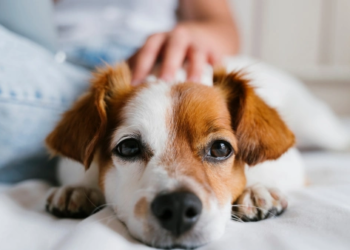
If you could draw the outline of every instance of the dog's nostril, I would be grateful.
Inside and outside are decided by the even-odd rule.
[[[189,218],[193,218],[193,217],[197,216],[197,212],[195,208],[191,207],[187,209],[185,215],[185,216]]]
[[[173,235],[178,236],[189,230],[198,220],[200,216],[202,209],[202,204],[198,197],[192,193],[186,192],[177,192],[173,193],[157,196],[154,200],[151,205],[151,210],[153,214],[158,220],[161,226],[165,229],[171,232]]]

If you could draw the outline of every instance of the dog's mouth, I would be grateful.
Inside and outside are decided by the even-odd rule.
[[[185,250],[195,249],[199,248],[209,243],[210,242],[197,242],[197,243],[194,241],[189,242],[186,240],[184,240],[188,242],[181,242],[181,236],[177,238],[172,238],[172,243],[168,241],[167,243],[166,243],[159,238],[157,242],[150,242],[144,241],[140,239],[135,237],[136,236],[131,235],[134,239],[143,244],[156,249],[187,249]],[[163,236],[166,237],[168,236]]]
[[[182,244],[174,244],[167,246],[155,245],[144,243],[144,244],[153,248],[160,249],[164,249],[168,250],[175,249],[180,249],[191,250],[199,248],[207,244],[201,244],[189,246]]]
[[[195,239],[191,240],[190,240],[192,237],[191,232],[185,238],[181,239],[184,236],[171,236],[169,239],[169,235],[165,234],[164,237],[161,237],[154,241],[150,241],[143,239],[143,240],[131,234],[131,235],[134,239],[142,244],[143,244],[156,249],[187,249],[185,250],[195,249],[199,248],[211,242],[209,241],[196,241]]]

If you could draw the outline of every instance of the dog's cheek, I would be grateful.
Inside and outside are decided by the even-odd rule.
[[[118,160],[114,159],[111,167],[105,169],[102,173],[100,183],[102,182],[107,204],[112,207],[118,219],[127,225],[128,230],[134,237],[142,240],[145,237],[144,232],[150,231],[145,229],[145,222],[148,218],[148,198],[146,199],[142,186],[143,172],[142,170],[145,166],[139,162],[134,162],[130,163],[120,162]]]
[[[231,203],[243,192],[246,182],[244,171],[244,165],[237,165],[233,158],[219,165],[212,165],[210,164],[205,168],[207,172],[207,176],[210,178],[208,183],[215,196],[218,207],[225,207],[228,203]]]
[[[198,238],[195,236],[200,234],[201,238],[198,244],[205,244],[221,238],[224,233],[227,224],[230,220],[231,208],[231,204],[229,200],[228,200],[223,204],[220,205],[215,197],[212,197],[209,202],[210,204],[210,210],[204,210],[200,220],[198,221],[196,226],[195,226],[193,234],[189,236],[187,240],[189,245],[195,240],[198,241]]]
[[[234,203],[243,192],[246,186],[247,180],[246,181],[245,168],[245,163],[237,160],[234,163],[231,174],[231,185],[229,186],[231,194],[231,204]]]
[[[107,168],[102,172],[101,170],[100,175],[100,186],[104,193],[107,205],[108,204],[113,208],[116,213],[118,212],[117,193],[118,186],[117,179],[117,173],[116,169],[112,166],[112,167]]]

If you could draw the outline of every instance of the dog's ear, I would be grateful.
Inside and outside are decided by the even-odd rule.
[[[231,125],[236,134],[238,142],[238,151],[236,158],[245,162],[251,166],[255,165],[266,160],[273,160],[278,158],[289,148],[296,142],[293,134],[282,120],[276,110],[270,107],[259,97],[255,94],[254,90],[248,83],[241,72],[234,72],[227,74],[224,70],[220,69],[214,72],[214,86],[220,88],[226,98],[231,117]]]
[[[46,139],[46,143],[53,153],[61,155],[75,160],[83,164],[87,170],[90,165],[96,148],[99,142],[105,134],[107,123],[107,115],[106,111],[108,99],[117,95],[123,95],[131,90],[130,81],[131,83],[131,76],[129,68],[125,62],[114,67],[108,66],[102,69],[97,70],[93,75],[92,83],[89,91],[78,100],[71,109],[64,113],[63,117],[56,127]]]

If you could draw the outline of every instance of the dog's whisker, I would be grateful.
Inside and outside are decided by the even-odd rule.
[[[240,217],[236,215],[231,213],[231,219],[235,220],[236,221],[244,223],[244,222]]]
[[[101,209],[107,206],[105,203],[104,205],[102,205],[95,207],[93,211],[90,213],[93,214],[99,211],[99,209]]]
[[[247,207],[256,208],[263,211],[267,211],[269,210],[258,206],[250,205],[245,205],[241,204],[243,205],[232,205],[232,207],[239,207],[237,208],[242,207]]]
[[[91,214],[93,214],[99,210],[100,209],[104,208],[108,206],[112,206],[111,207],[118,205],[115,203],[106,203],[104,204],[103,204],[99,206],[95,207],[95,208]]]
[[[95,208],[91,214],[93,214],[99,210],[100,209],[102,209],[108,206],[112,206],[112,207],[116,205],[115,203],[107,203],[100,205],[95,207]]]
[[[232,212],[234,211],[230,212],[233,213],[237,216],[244,216],[245,214],[245,213],[237,211]]]
[[[95,219],[97,220],[92,220],[92,222],[96,223],[97,222],[101,222],[105,220],[107,220],[111,218],[113,218],[117,219],[117,217],[113,214],[114,215],[110,215],[103,218]]]
[[[96,205],[89,197],[85,189],[84,191],[84,195],[85,193],[86,198],[92,205],[96,207]]]
[[[274,213],[269,210],[258,206],[251,205],[235,204],[236,205],[232,205],[232,207],[238,207],[236,208],[242,207],[246,207],[255,208],[264,212],[268,214],[269,216],[270,214],[272,219],[273,218],[277,216],[278,215]],[[243,217],[245,214],[243,212],[237,211],[231,211],[231,215],[232,217],[233,213],[239,216]]]

